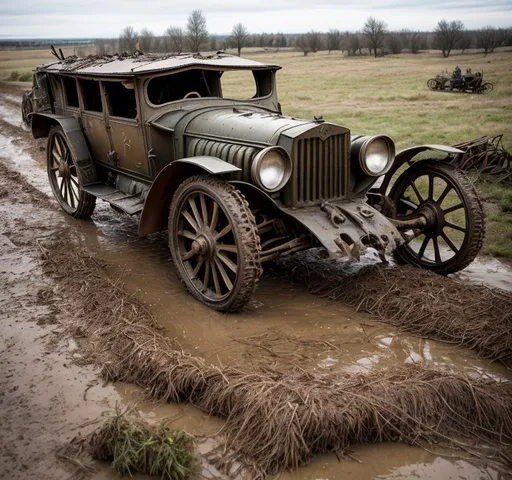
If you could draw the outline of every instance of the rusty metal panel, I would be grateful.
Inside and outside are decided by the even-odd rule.
[[[107,131],[103,114],[95,114],[86,112],[82,112],[82,120],[83,130],[88,142],[91,153],[95,161],[104,163],[108,163],[108,153],[111,149],[109,137]]]
[[[135,122],[110,117],[109,123],[112,141],[112,147],[115,154],[115,161],[119,168],[145,176],[149,176],[149,164],[144,141],[143,129]]]

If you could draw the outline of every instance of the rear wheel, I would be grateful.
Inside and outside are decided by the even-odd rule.
[[[449,274],[463,269],[473,261],[482,246],[485,234],[485,216],[475,188],[465,173],[447,164],[434,160],[423,160],[415,163],[400,176],[393,185],[389,195],[396,207],[395,219],[402,220],[412,219],[421,215],[426,219],[426,225],[419,228],[401,229],[407,243],[395,249],[395,257],[401,263],[407,263],[442,274]]]
[[[260,257],[260,241],[254,217],[247,202],[241,193],[231,185],[222,180],[204,176],[194,176],[182,183],[175,193],[170,207],[169,224],[169,245],[174,263],[182,280],[192,295],[211,308],[221,311],[237,311],[246,304],[256,289],[261,272]]]
[[[51,187],[55,197],[64,211],[75,218],[89,218],[94,211],[96,198],[82,190],[82,179],[73,154],[70,148],[65,134],[61,127],[51,127],[47,142],[47,171]]]
[[[440,89],[441,86],[439,82],[435,79],[429,79],[427,83],[428,88],[431,90],[435,90]]]
[[[25,125],[30,126],[31,124],[31,119],[29,116],[33,111],[32,97],[32,93],[30,92],[26,92],[23,94],[22,101],[22,119],[25,124]]]

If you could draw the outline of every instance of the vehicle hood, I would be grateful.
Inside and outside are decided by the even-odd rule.
[[[254,106],[232,106],[226,107],[208,107],[190,111],[169,112],[151,122],[152,126],[165,130],[173,131],[178,135],[208,138],[248,145],[264,147],[279,144],[282,136],[292,138],[322,123],[304,120],[286,116]]]

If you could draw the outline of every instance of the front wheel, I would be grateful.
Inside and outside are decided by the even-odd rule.
[[[395,256],[398,262],[410,264],[445,275],[459,271],[471,263],[481,249],[485,234],[485,216],[475,188],[464,172],[450,165],[434,160],[423,160],[415,163],[400,175],[392,187],[389,195],[396,208],[395,219],[404,221],[422,216],[426,220],[424,226],[401,230],[406,242],[395,250]]]
[[[485,83],[480,87],[481,93],[489,93],[493,91],[493,84],[491,83]]]
[[[205,176],[194,176],[182,183],[175,193],[170,207],[169,222],[169,245],[174,264],[181,278],[193,296],[209,307],[219,311],[236,311],[242,308],[249,300],[256,288],[261,271],[260,256],[260,241],[255,220],[247,202],[241,193],[231,185],[222,180]]]

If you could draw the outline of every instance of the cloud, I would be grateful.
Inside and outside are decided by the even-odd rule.
[[[168,25],[184,26],[188,15],[193,8],[202,9],[207,19],[208,28],[211,33],[228,33],[234,24],[241,21],[253,32],[272,32],[282,31],[288,33],[302,32],[314,29],[324,31],[333,28],[354,31],[360,29],[369,15],[384,20],[391,29],[432,30],[440,19],[462,20],[467,28],[479,28],[488,24],[498,27],[509,27],[512,10],[512,2],[508,0],[477,1],[471,0],[433,0],[427,3],[413,3],[408,0],[387,1],[383,0],[343,0],[320,0],[316,3],[306,0],[261,0],[257,2],[246,0],[219,0],[213,3],[209,0],[198,0],[191,3],[159,0],[112,0],[107,2],[98,0],[54,0],[50,3],[33,0],[22,0],[0,4],[0,37],[70,37],[81,38],[117,36],[124,26],[132,25],[137,29],[146,27],[160,35]]]

